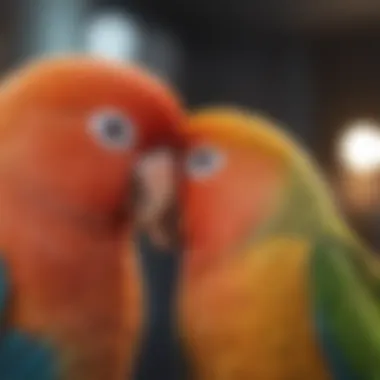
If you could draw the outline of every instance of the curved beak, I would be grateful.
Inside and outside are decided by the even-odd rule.
[[[138,229],[148,231],[150,235],[155,236],[158,244],[172,244],[174,240],[177,240],[179,227],[179,218],[177,206],[179,177],[178,172],[178,168],[180,163],[175,152],[165,147],[161,147],[148,152],[141,157],[136,166],[134,187],[135,193],[134,201],[135,213],[135,219]]]

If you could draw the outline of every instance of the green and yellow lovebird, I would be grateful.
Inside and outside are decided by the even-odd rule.
[[[294,140],[267,118],[229,108],[210,108],[191,115],[185,129],[189,145],[185,160],[185,177],[182,190],[183,224],[186,241],[179,297],[180,331],[196,380],[352,380],[380,380],[380,280],[378,260],[359,241],[344,223],[337,210],[327,187],[313,162]]]

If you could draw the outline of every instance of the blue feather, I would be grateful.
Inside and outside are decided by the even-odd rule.
[[[335,380],[363,380],[353,372],[343,354],[334,340],[329,326],[322,312],[318,312],[316,318],[316,325],[318,334],[320,341],[321,346],[330,370]]]

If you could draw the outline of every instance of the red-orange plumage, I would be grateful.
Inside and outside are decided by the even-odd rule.
[[[137,263],[132,249],[124,249],[129,223],[129,184],[136,152],[141,148],[166,141],[176,142],[175,127],[182,119],[182,111],[174,95],[162,84],[143,71],[87,58],[71,58],[38,63],[15,74],[4,84],[0,98],[0,248],[9,268],[13,291],[12,298],[11,323],[22,330],[46,339],[57,350],[62,378],[73,380],[112,380],[125,379],[137,340],[141,296]],[[92,115],[101,109],[118,109],[132,123],[137,136],[137,142],[132,148],[114,149],[100,144],[88,129]]]

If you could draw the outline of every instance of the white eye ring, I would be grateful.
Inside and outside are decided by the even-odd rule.
[[[188,155],[186,159],[186,170],[187,174],[193,178],[202,179],[206,178],[214,174],[224,166],[226,159],[225,154],[216,148],[212,147],[202,146],[204,147],[198,147],[192,150]]]
[[[89,129],[92,135],[105,147],[111,149],[117,149],[121,150],[130,149],[135,145],[136,139],[136,131],[132,122],[118,110],[106,109],[97,112],[91,116],[89,123]]]

